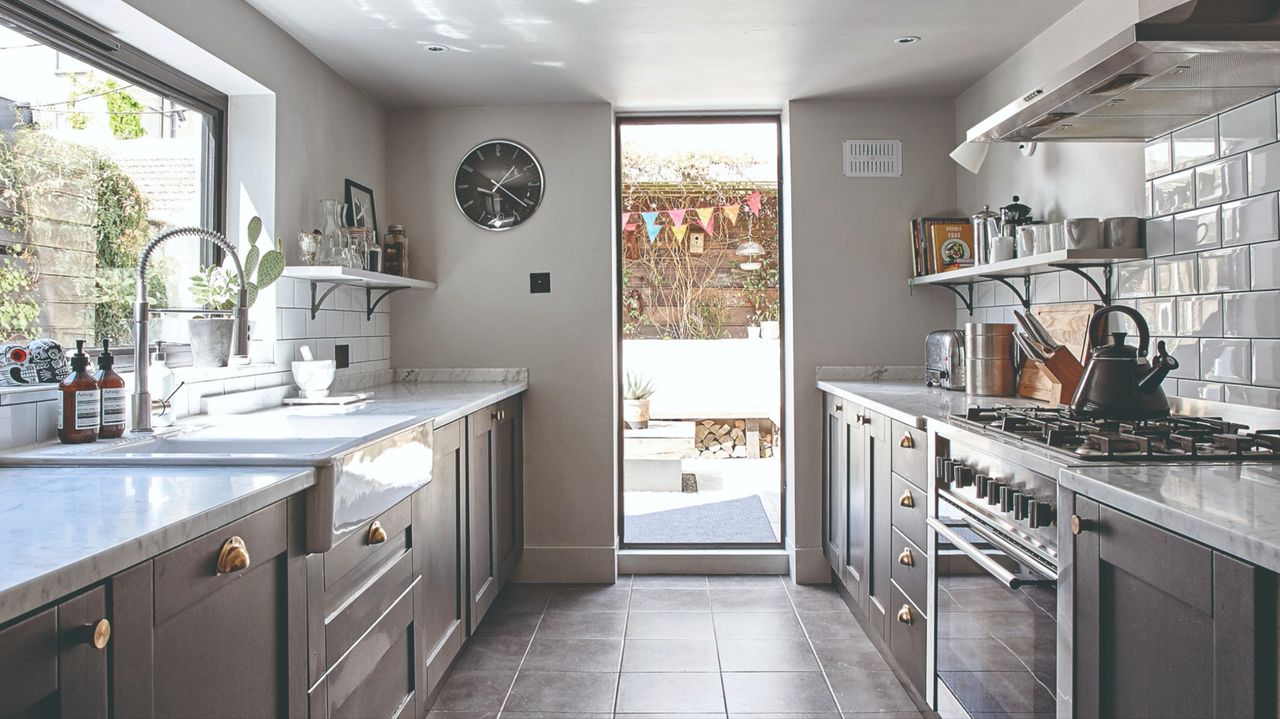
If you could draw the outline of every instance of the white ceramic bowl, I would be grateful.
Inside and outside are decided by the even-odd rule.
[[[334,379],[335,369],[335,362],[331,360],[312,360],[308,361],[293,361],[291,366],[294,383],[299,387],[302,398],[320,398],[327,397],[329,393],[328,389]]]

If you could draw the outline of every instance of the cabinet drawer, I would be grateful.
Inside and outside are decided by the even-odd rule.
[[[891,470],[921,488],[928,487],[928,473],[929,469],[927,437],[927,432],[893,420],[890,438],[891,444]]]
[[[400,594],[392,606],[311,692],[312,719],[387,719],[417,716],[415,704],[418,672],[413,637],[413,587]]]
[[[194,603],[201,600],[258,568],[270,565],[268,560],[287,551],[287,518],[285,502],[277,503],[161,555],[154,560],[155,576],[155,621],[157,625]],[[247,569],[225,574],[218,574],[219,559],[224,547],[234,536],[241,539],[250,561]]]
[[[927,591],[928,555],[895,528],[893,532],[892,541],[891,578],[917,607],[927,607]]]
[[[889,623],[889,640],[890,650],[899,667],[917,691],[921,694],[925,694],[925,681],[928,620],[922,611],[907,598],[896,583],[891,583],[891,609],[893,616]],[[908,620],[903,610],[911,615]]]
[[[411,515],[410,499],[406,498],[368,524],[350,534],[323,555],[324,576],[324,588],[326,592],[345,579],[351,571],[376,554],[385,553],[391,538],[402,535],[410,525]],[[377,541],[379,535],[386,539]]]
[[[50,608],[26,619],[21,620],[0,629],[0,713],[4,717],[12,708],[35,707],[45,696],[56,702],[58,638],[56,611]]]
[[[895,473],[892,478],[892,495],[891,514],[893,526],[918,546],[925,546],[927,534],[926,529],[926,520],[928,496],[926,492]]]
[[[326,607],[325,642],[326,656],[330,665],[337,661],[414,582],[412,552],[401,547],[402,551],[397,555],[390,555],[387,561],[381,562],[372,578],[355,592],[349,594],[339,606],[331,610]],[[398,537],[402,546],[405,536],[402,532]]]

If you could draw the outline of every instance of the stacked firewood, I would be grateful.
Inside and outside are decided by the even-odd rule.
[[[773,453],[773,440],[772,423],[768,423],[769,429],[761,428],[759,422],[740,419],[732,420],[715,420],[710,419],[702,421],[695,426],[694,441],[699,458],[712,459],[771,457]]]

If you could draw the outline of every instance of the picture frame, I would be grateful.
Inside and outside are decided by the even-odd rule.
[[[346,214],[344,221],[348,227],[366,227],[372,230],[374,237],[380,237],[376,216],[374,197],[372,189],[348,178],[345,182],[344,193],[344,201],[346,205]]]

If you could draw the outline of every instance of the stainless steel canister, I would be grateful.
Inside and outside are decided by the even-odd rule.
[[[1013,330],[1015,325],[1008,323],[966,323],[966,389],[968,394],[984,396],[1014,396],[1016,389]]]

